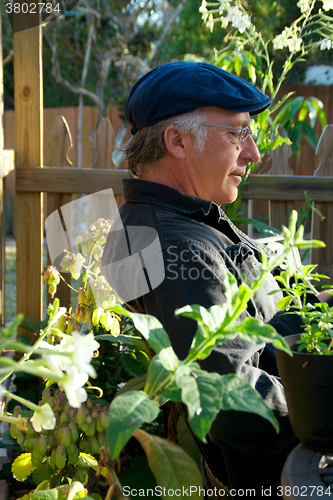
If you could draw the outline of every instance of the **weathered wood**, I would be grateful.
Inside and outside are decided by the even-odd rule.
[[[123,194],[121,179],[129,176],[128,170],[98,169],[83,169],[79,170],[66,167],[45,167],[41,169],[37,167],[21,168],[16,168],[16,187],[19,192],[46,192],[69,193],[82,193],[89,194],[110,188],[112,188],[115,194]]]
[[[272,166],[267,175],[284,176],[294,176],[294,171],[290,168],[288,163],[292,150],[291,145],[284,143],[267,154],[272,162]],[[291,213],[294,208],[294,201],[274,201],[270,198],[269,205],[269,225],[281,231],[282,225],[288,226],[289,218]],[[281,126],[279,129],[279,134],[283,137],[287,137],[286,131]]]
[[[317,201],[331,201],[333,197],[333,179],[326,177],[300,176],[250,175],[248,180],[242,190],[242,199],[255,199],[285,201],[304,201],[304,191],[307,191],[309,197]]]
[[[14,14],[14,22],[22,22],[15,17],[24,17],[23,22],[33,27],[14,33],[13,37],[14,53],[14,68],[15,128],[15,139],[16,165],[22,169],[32,165],[43,166],[43,140],[42,133],[43,127],[42,68],[42,46],[41,29],[33,15],[21,14]],[[37,321],[42,319],[42,298],[43,294],[41,274],[43,263],[43,195],[39,192],[30,193],[18,192],[16,196],[15,216],[17,255],[17,311],[28,317],[32,317]]]
[[[93,147],[96,153],[94,164],[94,168],[114,169],[117,167],[113,162],[112,158],[112,154],[116,146],[115,134],[109,118],[102,118],[98,126],[94,139],[93,143]]]
[[[313,212],[312,219],[312,238],[318,239],[325,242],[327,248],[321,249],[311,248],[311,263],[318,263],[317,272],[321,273],[333,278],[333,242],[332,238],[333,216],[333,194],[331,193],[330,200],[322,201],[316,201],[312,204],[325,218],[322,222],[317,213]],[[319,167],[314,173],[315,179],[319,176],[327,181],[332,179],[333,173],[333,125],[327,125],[318,143],[316,154],[319,160]],[[327,280],[321,284],[330,284]]]
[[[57,116],[54,121],[51,131],[48,143],[51,152],[50,157],[47,162],[47,165],[53,165],[59,167],[72,167],[71,162],[69,159],[68,155],[73,146],[72,138],[69,127],[66,120],[63,116]],[[64,205],[71,202],[71,194],[65,193],[56,193],[52,192],[47,194],[47,216],[59,209]],[[59,298],[61,306],[68,308],[71,301],[71,289],[61,280],[57,288],[57,292],[54,297]],[[70,284],[71,282],[71,277],[70,273],[61,273],[64,279]],[[50,234],[47,243],[48,247],[53,244]],[[56,263],[54,263],[59,271],[61,270],[59,264],[60,258]],[[48,293],[47,297],[48,302],[53,301]],[[50,257],[48,253],[48,264],[51,264]]]

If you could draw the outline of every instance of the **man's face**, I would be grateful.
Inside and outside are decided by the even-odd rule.
[[[240,131],[238,130],[208,126],[207,137],[204,151],[197,151],[193,137],[187,137],[186,142],[188,146],[187,150],[188,169],[187,173],[198,197],[204,199],[212,201],[219,205],[232,202],[237,198],[239,185],[246,171],[246,163],[259,161],[260,155],[251,135],[243,142],[239,139]],[[226,111],[216,107],[206,107],[207,117],[206,123],[234,127],[247,127],[250,123],[250,116],[248,112],[236,113]]]

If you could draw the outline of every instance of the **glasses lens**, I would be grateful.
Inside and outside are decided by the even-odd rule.
[[[250,127],[247,126],[247,127],[242,128],[240,135],[240,140],[244,142],[251,133]]]

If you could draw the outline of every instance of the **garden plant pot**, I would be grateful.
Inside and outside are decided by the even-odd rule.
[[[296,436],[304,445],[315,450],[326,452],[333,452],[333,356],[325,355],[316,355],[308,353],[294,352],[292,357],[276,347],[275,349],[279,373],[285,390],[291,425]],[[291,348],[300,337],[300,335],[292,335],[284,338]]]

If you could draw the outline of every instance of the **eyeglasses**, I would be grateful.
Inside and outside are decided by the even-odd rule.
[[[221,128],[225,128],[237,130],[241,130],[240,131],[239,137],[242,142],[246,142],[245,141],[252,132],[249,126],[243,127],[242,128],[238,127],[226,126],[214,124],[206,123],[200,123],[203,125],[212,126]]]

